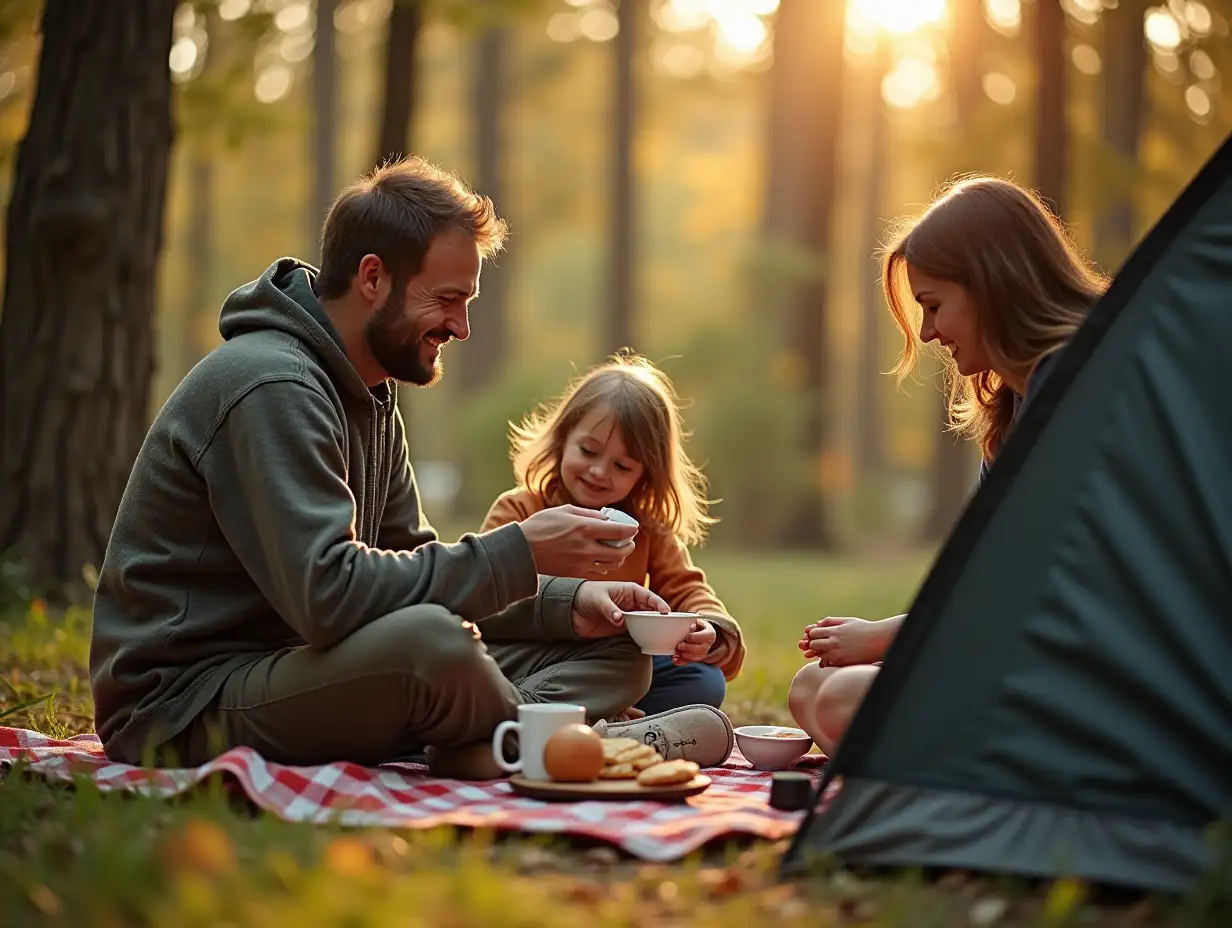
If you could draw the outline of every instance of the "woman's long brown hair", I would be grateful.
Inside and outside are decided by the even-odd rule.
[[[911,292],[906,273],[908,264],[927,276],[960,284],[972,299],[992,369],[969,376],[960,375],[950,354],[941,353],[948,384],[948,407],[952,428],[977,440],[986,461],[994,457],[1010,427],[1016,394],[1006,381],[1024,384],[1040,360],[1067,343],[1107,287],[1107,280],[1078,250],[1060,221],[1035,194],[999,177],[973,176],[960,179],[944,188],[919,219],[907,220],[883,254],[882,281],[889,309],[904,338],[904,348],[894,371],[901,382],[914,368],[920,355],[920,309]]]

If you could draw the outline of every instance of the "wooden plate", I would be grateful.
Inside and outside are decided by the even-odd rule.
[[[519,775],[511,776],[510,782],[515,793],[531,798],[549,801],[580,801],[595,800],[622,801],[641,800],[678,801],[705,791],[711,784],[711,780],[707,775],[699,774],[687,783],[655,787],[642,786],[635,780],[602,780],[586,783],[567,783],[526,779]]]

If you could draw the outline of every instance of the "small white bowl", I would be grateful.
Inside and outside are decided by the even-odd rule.
[[[812,738],[801,729],[781,726],[765,725],[753,725],[734,728],[735,738],[742,754],[756,769],[766,771],[784,770],[808,753],[812,746]]]
[[[620,510],[608,507],[604,507],[599,511],[610,520],[627,525],[633,525],[636,529],[640,525],[633,517]],[[634,544],[634,538],[623,540],[600,540],[606,545],[617,548],[621,548],[630,545]]]
[[[699,618],[698,614],[674,612],[665,614],[654,611],[632,611],[622,613],[630,635],[639,645],[643,654],[661,656],[674,654],[677,646],[689,633],[695,621]]]

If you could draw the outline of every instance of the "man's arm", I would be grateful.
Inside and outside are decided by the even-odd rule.
[[[432,541],[410,551],[369,548],[354,535],[355,501],[345,480],[343,424],[326,395],[304,382],[276,381],[256,386],[230,410],[199,457],[198,467],[208,485],[212,506],[223,533],[251,577],[278,614],[311,645],[328,646],[375,619],[397,609],[420,603],[436,603],[473,622],[536,593],[537,578],[531,549],[516,526],[446,545]]]

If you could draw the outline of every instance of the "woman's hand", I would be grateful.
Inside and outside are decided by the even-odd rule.
[[[799,646],[807,658],[817,658],[822,666],[844,666],[856,664],[869,664],[882,660],[899,624],[893,619],[873,621],[852,617],[827,617],[821,621],[806,627]]]

